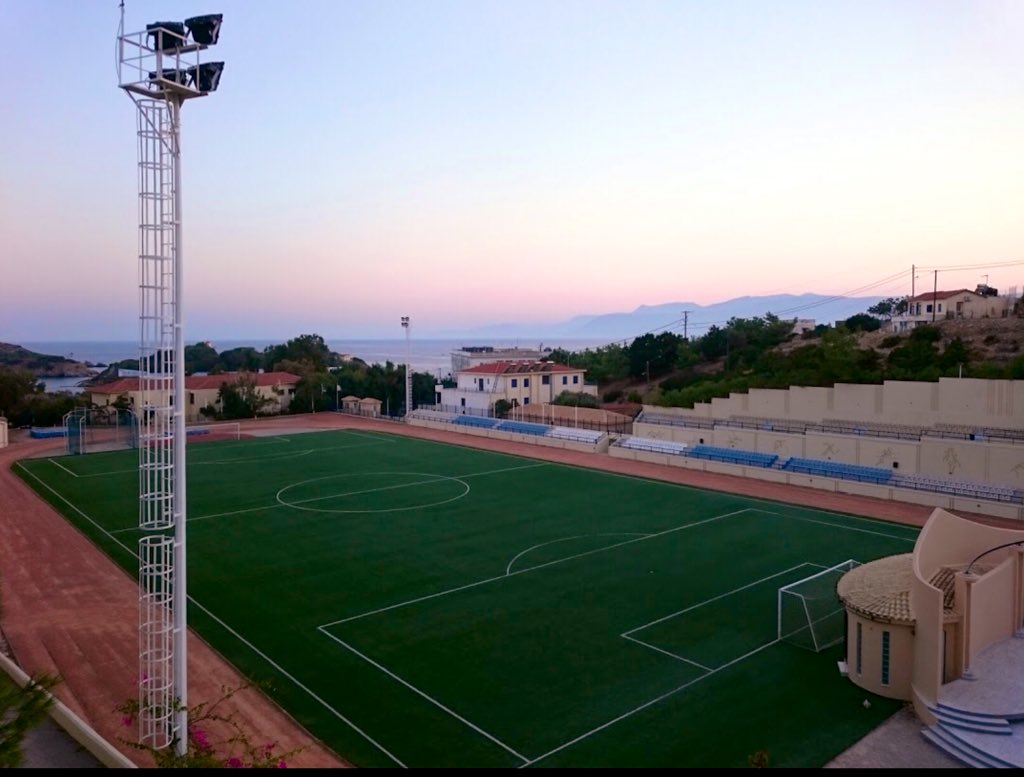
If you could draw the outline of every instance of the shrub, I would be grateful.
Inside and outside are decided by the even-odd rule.
[[[889,349],[897,347],[901,344],[902,338],[897,335],[893,335],[884,338],[880,343],[880,347],[883,348]]]
[[[603,396],[603,401],[606,403],[613,403],[621,399],[624,395],[624,391],[620,389],[617,389],[606,392]]]
[[[53,705],[53,699],[50,690],[59,682],[58,678],[43,674],[31,677],[24,688],[20,688],[12,683],[0,685],[0,768],[16,768],[21,766],[23,758],[22,745],[26,732],[43,722]]]
[[[221,706],[239,692],[252,686],[246,683],[234,688],[222,687],[222,696],[211,704],[204,701],[188,709],[187,747],[184,755],[179,755],[176,748],[177,740],[165,748],[158,749],[149,745],[121,738],[125,744],[152,756],[158,768],[287,768],[289,759],[305,749],[304,747],[281,753],[276,742],[256,743],[236,720],[233,712],[225,713],[220,710]],[[116,708],[121,715],[122,724],[127,727],[135,724],[144,705],[137,699],[130,699]],[[175,711],[182,711],[182,706],[178,704]]]

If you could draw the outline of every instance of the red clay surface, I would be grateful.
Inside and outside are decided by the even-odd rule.
[[[28,672],[50,672],[63,678],[55,693],[65,704],[137,764],[151,765],[145,757],[119,740],[132,732],[122,726],[115,707],[136,693],[138,617],[137,583],[11,472],[11,466],[17,459],[64,452],[64,440],[16,440],[12,433],[12,444],[0,452],[0,622],[16,661]],[[355,428],[387,432],[778,501],[922,526],[933,510],[929,507],[815,490],[596,455],[407,426],[403,424],[329,413],[243,422],[242,432],[283,433],[296,430]],[[280,749],[308,748],[290,761],[290,766],[335,767],[348,765],[309,734],[263,694],[249,688],[227,702],[240,724],[258,741],[276,741]],[[189,634],[190,703],[220,698],[222,687],[236,687],[244,681],[238,672],[199,638]],[[966,516],[996,525],[1017,525],[997,518]]]

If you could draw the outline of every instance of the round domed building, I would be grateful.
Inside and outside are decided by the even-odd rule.
[[[1018,670],[1024,663],[1024,530],[1000,528],[964,519],[936,508],[917,538],[913,552],[886,557],[860,565],[842,576],[836,590],[846,612],[846,674],[854,684],[879,695],[913,702],[917,715],[930,724],[941,724],[943,714],[974,715],[1024,720],[1024,674]]]

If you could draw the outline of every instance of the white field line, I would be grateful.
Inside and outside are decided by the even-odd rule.
[[[534,464],[525,466],[454,476],[437,475],[428,480],[350,492],[346,492],[324,496],[310,498],[287,503],[278,501],[268,506],[263,506],[192,517],[187,519],[188,522],[247,513],[292,506],[330,499],[341,498],[402,488],[448,480],[456,480],[524,469],[546,466],[545,464]],[[303,483],[313,481],[301,481],[300,483],[292,484],[279,491],[275,498],[284,490]],[[315,480],[334,478],[339,475],[329,475]],[[361,473],[352,473],[355,477]]]
[[[48,458],[47,460],[59,468],[73,477],[77,478],[82,477],[64,466],[52,458]]]
[[[649,649],[663,654],[679,661],[692,665],[701,669],[706,672],[713,671],[709,667],[653,645],[628,635],[628,633],[620,635],[623,638]]]
[[[194,459],[187,462],[186,466],[206,466],[210,465],[283,461],[305,456],[319,452],[357,448],[369,447],[374,445],[393,444],[391,440],[378,440],[373,443],[358,443],[320,448],[310,448],[286,453],[234,459],[212,459],[208,460]],[[100,477],[137,472],[138,467],[131,469],[101,472],[74,476],[82,478]]]
[[[530,760],[521,754],[478,726],[452,710],[440,702],[366,655],[322,627],[317,629],[343,647],[443,711],[525,763]]]
[[[192,597],[188,596],[189,602],[200,609],[263,659],[337,718],[343,721],[401,767],[406,768],[403,763],[373,739],[265,654]],[[115,543],[137,559],[137,553],[118,539],[83,511],[33,473],[22,466],[19,461],[20,467],[59,499],[105,534]]]
[[[620,532],[618,533],[603,533],[579,535],[561,538],[537,544],[517,554],[509,563],[506,568],[506,575],[511,574],[511,568],[519,558],[534,550],[550,545],[563,542],[595,536],[601,537],[610,536],[628,536],[645,537],[650,535],[642,533],[636,533]]]
[[[349,430],[337,430],[351,436],[375,440],[379,442],[390,444],[396,444],[396,439],[387,436],[372,434],[374,433],[357,432]]]
[[[287,671],[279,664],[241,635],[207,608],[189,596],[189,601],[241,642],[319,704],[336,718],[340,720],[365,739],[398,765],[403,768],[408,768],[402,761],[313,691]]]
[[[616,548],[677,532],[747,512],[753,508],[746,508],[723,514],[692,523],[683,525],[666,530],[584,552],[523,569],[489,578],[405,601],[320,625],[318,628],[324,629],[359,619],[466,590],[533,571],[603,552]]]
[[[275,498],[281,505],[292,507],[319,501],[407,488],[427,484],[446,481],[460,482],[464,479],[546,466],[543,464],[527,465],[455,476],[444,475],[440,474],[430,475],[423,473],[394,472],[370,473],[344,473],[328,475],[298,482],[284,487],[276,493]],[[388,475],[424,475],[429,479],[381,487],[308,498],[301,500],[286,502],[281,499],[281,494],[286,490],[309,483],[345,477],[356,477],[379,474]],[[379,512],[388,512],[383,510]]]
[[[629,711],[557,747],[519,767],[524,768],[537,763],[611,726],[688,688],[716,674],[721,671],[738,663],[778,643],[780,640],[773,640],[743,655],[709,671],[705,674],[640,705]]]
[[[916,543],[916,538],[909,538],[861,528],[841,525],[799,516],[759,509],[760,508],[751,508],[756,511],[775,516],[836,528],[888,538],[912,543]]]
[[[736,588],[652,621],[624,632],[619,636],[627,638],[632,634],[678,616],[700,608],[744,590],[759,585],[772,579],[788,574],[806,566],[819,566],[805,562],[790,568],[765,577],[745,585]]]

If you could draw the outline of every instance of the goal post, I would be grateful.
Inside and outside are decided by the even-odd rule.
[[[207,440],[241,440],[241,424],[237,421],[217,421],[206,423],[194,423],[186,424],[186,436],[189,442],[197,442]]]
[[[850,559],[778,588],[777,616],[778,624],[777,639],[818,653],[842,641],[844,636],[845,612],[837,593],[837,584],[841,577],[862,563]]]

